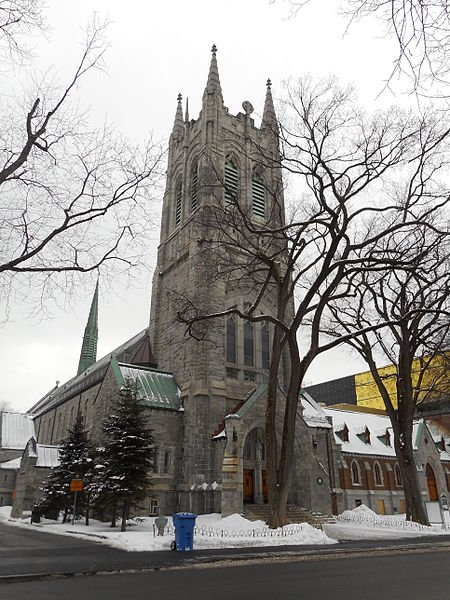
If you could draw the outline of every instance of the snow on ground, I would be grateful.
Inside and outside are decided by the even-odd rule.
[[[291,525],[271,531],[263,521],[252,522],[237,514],[222,519],[220,514],[198,515],[194,535],[194,549],[234,548],[245,547],[290,545],[333,544],[337,541],[331,539],[322,531],[306,523]],[[138,520],[138,522],[128,527],[126,532],[120,532],[119,527],[112,529],[107,524],[92,520],[88,528],[80,520],[75,525],[42,519],[40,524],[30,524],[30,518],[18,519],[10,519],[10,507],[0,507],[0,520],[14,526],[33,528],[43,531],[63,535],[70,535],[103,543],[128,551],[169,550],[174,537],[171,517],[164,536],[154,535],[154,518],[146,517]]]
[[[407,522],[405,514],[387,515],[379,515],[363,504],[352,510],[346,510],[339,516],[336,523],[328,524],[324,524],[324,530],[329,537],[342,541],[346,540],[379,539],[395,539],[428,536],[450,535],[450,519],[447,523],[447,528],[443,529],[441,524],[430,527],[425,526],[415,523]]]
[[[222,519],[220,514],[216,513],[198,516],[194,533],[194,549],[232,548],[266,546],[325,544],[333,544],[340,540],[393,539],[450,534],[450,521],[446,531],[440,526],[426,527],[405,521],[405,515],[378,515],[366,506],[362,505],[357,508],[343,512],[334,523],[324,525],[324,532],[305,523],[289,525],[277,530],[270,530],[263,521],[252,522],[237,514]],[[124,533],[119,532],[119,527],[113,529],[107,524],[92,520],[90,526],[86,527],[81,520],[74,524],[42,519],[40,524],[30,524],[30,518],[10,519],[10,507],[0,507],[0,520],[12,526],[34,528],[43,531],[61,535],[70,535],[110,545],[128,551],[169,550],[175,535],[170,516],[164,536],[155,535],[154,526],[155,518],[147,517],[133,521]]]

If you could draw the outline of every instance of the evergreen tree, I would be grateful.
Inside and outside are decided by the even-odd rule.
[[[153,468],[154,454],[154,442],[152,431],[146,426],[145,409],[140,397],[137,384],[131,380],[127,379],[118,396],[113,411],[110,416],[105,419],[103,426],[105,437],[105,446],[102,452],[101,464],[97,465],[101,480],[97,488],[99,498],[103,498],[112,508],[112,525],[115,524],[116,507],[121,509],[122,519],[121,531],[126,531],[126,520],[132,507],[138,507],[148,494],[148,489],[151,483],[150,472]]]
[[[77,504],[77,514],[86,513],[86,525],[89,521],[89,497],[90,493],[89,486],[92,476],[93,465],[92,448],[84,427],[84,419],[82,414],[78,413],[73,426],[68,432],[66,438],[62,440],[59,455],[59,465],[52,469],[43,488],[43,497],[37,506],[42,513],[55,518],[60,511],[64,511],[64,522],[73,506],[73,495],[70,491],[70,483],[72,479],[83,479],[85,485],[83,491],[78,493]]]

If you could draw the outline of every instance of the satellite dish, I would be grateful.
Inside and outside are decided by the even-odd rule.
[[[244,101],[242,104],[242,106],[247,116],[254,112],[254,108],[250,102],[248,101]]]

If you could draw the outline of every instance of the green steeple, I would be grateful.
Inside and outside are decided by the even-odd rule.
[[[96,286],[91,306],[88,321],[85,329],[78,367],[77,375],[81,374],[89,367],[96,362],[98,335],[98,280]]]

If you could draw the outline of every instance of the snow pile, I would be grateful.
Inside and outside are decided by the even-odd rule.
[[[222,519],[219,513],[197,516],[194,534],[194,549],[284,546],[288,545],[333,544],[337,542],[321,531],[306,523],[288,525],[271,531],[263,521],[251,522],[237,513]],[[79,520],[75,525],[42,519],[40,524],[30,524],[30,519],[10,519],[10,507],[0,507],[0,520],[19,527],[35,527],[42,531],[63,535],[71,535],[110,545],[128,551],[140,551],[169,550],[174,537],[172,522],[170,517],[164,536],[156,535],[154,525],[155,519],[151,517],[139,519],[123,533],[117,529],[111,529],[109,524],[91,520],[91,524],[88,528]]]
[[[373,519],[378,517],[377,513],[376,513],[364,504],[361,505],[351,510],[346,510],[341,513],[340,518],[346,519],[353,520],[355,516],[359,517],[366,520]]]

